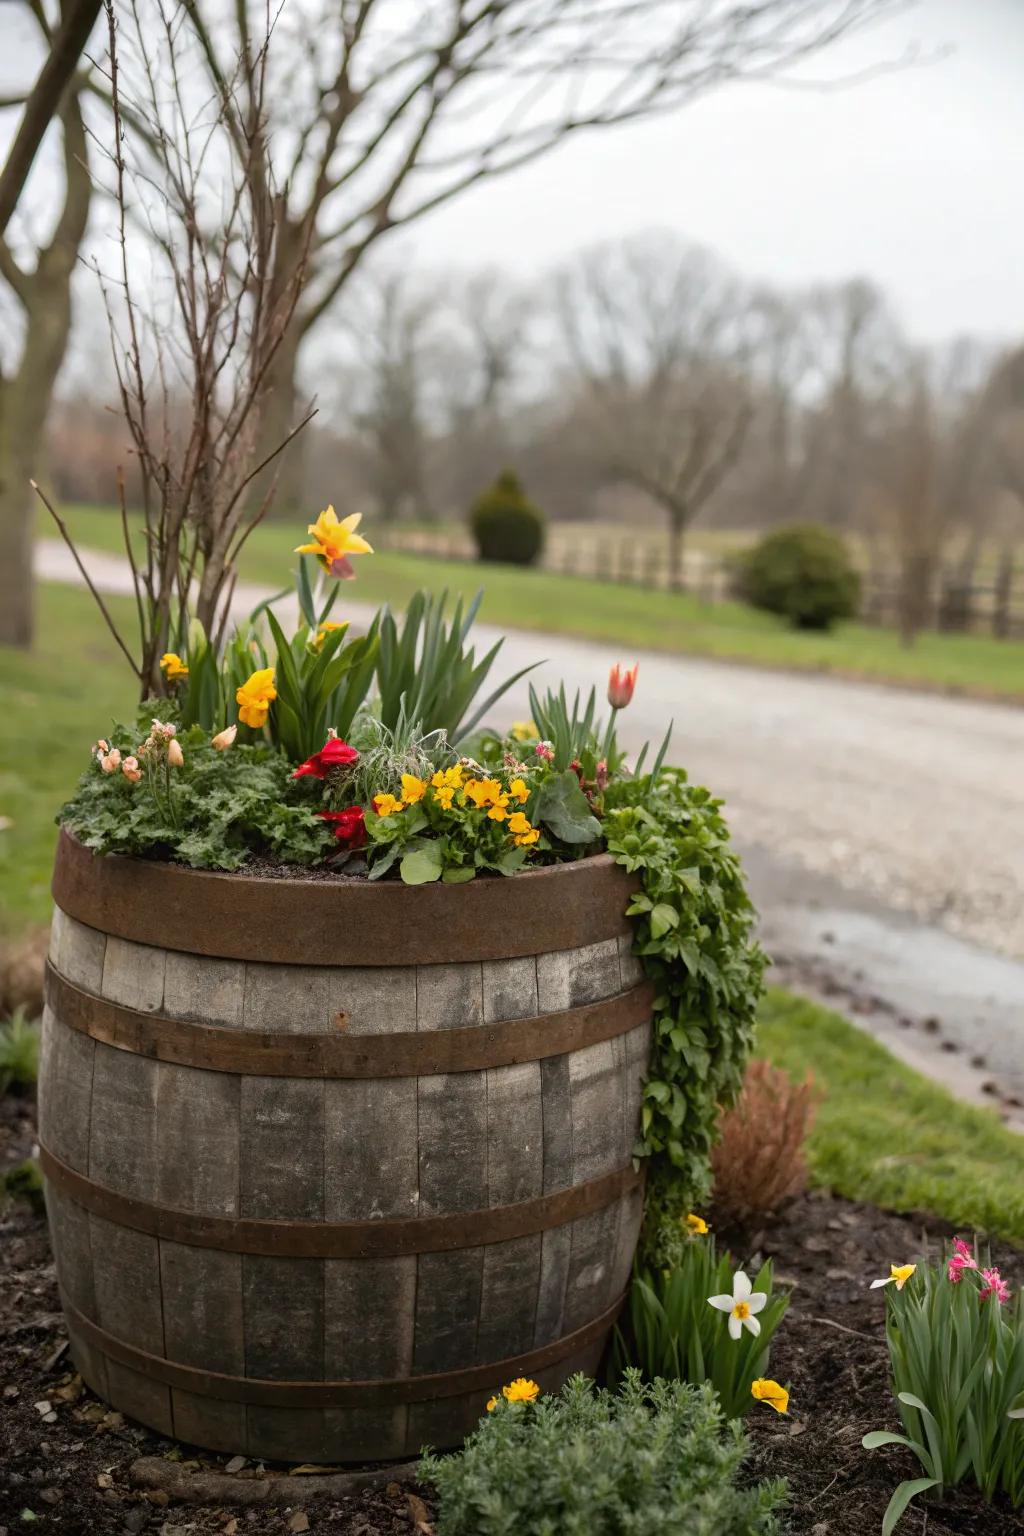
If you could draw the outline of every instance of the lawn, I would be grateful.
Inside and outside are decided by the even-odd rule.
[[[388,552],[360,560],[354,593],[363,601],[401,606],[420,585],[470,594],[485,587],[484,617],[494,624],[597,639],[631,650],[651,649],[956,691],[1024,701],[1024,644],[977,636],[922,634],[912,648],[904,648],[893,631],[855,623],[843,624],[827,635],[794,631],[775,618],[733,602],[709,606],[690,596],[501,566],[439,560],[405,553]],[[244,550],[240,566],[243,577],[277,588],[286,583],[290,552],[300,531],[280,523],[258,527]],[[121,550],[120,519],[109,509],[71,508],[68,523],[83,545],[110,551]],[[38,528],[49,537],[54,531],[44,511]]]
[[[809,1157],[813,1181],[845,1197],[904,1212],[928,1212],[967,1230],[985,1231],[1024,1245],[1024,1137],[1006,1129],[993,1112],[966,1105],[897,1060],[885,1048],[837,1014],[779,989],[771,990],[762,1006],[757,1051],[798,1079],[810,1070],[824,1094],[810,1139]]]
[[[116,716],[130,711],[135,697],[134,681],[99,619],[87,592],[42,584],[38,589],[38,642],[30,655],[0,647],[0,813],[12,824],[0,834],[0,931],[49,921],[49,885],[55,836],[54,817],[88,761],[88,748]],[[127,623],[133,615],[133,604],[113,599],[110,608]]]

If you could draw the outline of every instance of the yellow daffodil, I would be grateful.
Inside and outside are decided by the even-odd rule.
[[[314,649],[318,651],[322,649],[326,637],[329,633],[346,627],[344,624],[332,621],[324,621],[318,625],[315,637],[312,643]]]
[[[870,1288],[874,1289],[882,1287],[891,1283],[895,1283],[897,1290],[901,1292],[907,1282],[915,1272],[917,1267],[914,1263],[900,1266],[890,1265],[890,1276],[872,1281]]]
[[[243,685],[236,690],[236,701],[239,706],[239,717],[242,723],[256,729],[261,729],[266,722],[270,704],[278,696],[274,683],[274,668],[265,668],[255,671]]]
[[[354,513],[339,521],[333,507],[329,506],[307,530],[314,542],[296,547],[295,553],[315,555],[323,568],[328,574],[345,579],[350,579],[355,575],[348,556],[373,552],[372,547],[356,530],[361,520],[361,513]]]
[[[773,1380],[761,1378],[753,1381],[751,1387],[752,1395],[756,1400],[766,1402],[779,1414],[788,1414],[789,1394],[788,1390]]]
[[[175,681],[189,676],[189,668],[177,653],[165,653],[160,659],[160,667],[168,681]]]
[[[532,720],[514,722],[509,733],[513,740],[525,741],[537,738],[539,734],[536,724]]]
[[[532,1402],[540,1395],[540,1389],[537,1383],[525,1378],[518,1378],[502,1389],[503,1395],[509,1403],[522,1402]]]
[[[510,782],[508,792],[511,798],[515,799],[521,804],[525,804],[529,797],[529,790],[524,780],[520,777],[516,777]]]
[[[378,816],[384,817],[404,810],[406,803],[389,793],[378,794],[373,799],[373,809]]]
[[[424,780],[416,776],[408,774],[401,774],[402,798],[407,805],[412,805],[419,801],[425,793],[427,786]]]
[[[683,1224],[689,1232],[695,1235],[706,1235],[709,1230],[707,1222],[697,1214],[690,1212],[683,1220]]]

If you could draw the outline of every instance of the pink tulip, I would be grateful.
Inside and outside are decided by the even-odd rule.
[[[638,672],[638,663],[629,669],[621,669],[617,663],[610,669],[607,695],[609,703],[613,709],[620,710],[626,707],[632,700]]]
[[[223,730],[213,737],[211,744],[214,749],[218,751],[223,751],[230,747],[234,742],[237,734],[237,725],[233,724]]]
[[[979,1300],[984,1301],[990,1296],[995,1296],[1000,1305],[1010,1300],[1010,1289],[1002,1279],[998,1268],[993,1267],[979,1272],[986,1283],[979,1292]]]

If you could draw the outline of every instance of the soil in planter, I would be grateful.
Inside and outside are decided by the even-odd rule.
[[[284,1507],[171,1504],[163,1492],[146,1493],[130,1484],[129,1468],[140,1457],[167,1457],[174,1465],[223,1470],[228,1461],[169,1441],[110,1412],[82,1386],[69,1364],[51,1257],[43,1219],[21,1201],[0,1212],[0,1528],[99,1536],[145,1531],[158,1535],[283,1536],[306,1529],[347,1536],[408,1536],[433,1509],[425,1490],[392,1485],[339,1499],[306,1500],[298,1477]],[[788,1419],[756,1407],[747,1420],[754,1444],[752,1476],[785,1475],[791,1487],[790,1529],[813,1536],[876,1536],[892,1489],[903,1477],[917,1475],[916,1463],[895,1449],[864,1453],[859,1440],[868,1428],[898,1427],[889,1397],[881,1293],[866,1290],[869,1279],[918,1249],[923,1229],[937,1240],[950,1235],[939,1223],[909,1219],[827,1197],[809,1196],[762,1232],[731,1236],[736,1254],[759,1250],[775,1255],[779,1276],[795,1286],[793,1301],[776,1346],[771,1372],[792,1387],[792,1408]],[[1024,1520],[967,1492],[939,1504],[922,1504],[905,1517],[899,1536],[1021,1536]],[[0,1098],[0,1163],[15,1164],[31,1151],[31,1118]],[[999,1247],[994,1258],[1017,1284],[1024,1276],[1024,1255]],[[250,1463],[237,1474],[241,1481],[255,1472]]]

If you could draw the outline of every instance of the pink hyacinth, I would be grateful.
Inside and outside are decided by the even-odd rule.
[[[979,1292],[979,1300],[983,1302],[990,1296],[995,1296],[1000,1305],[1010,1300],[1010,1291],[1008,1285],[1002,1280],[998,1268],[994,1267],[980,1271],[981,1277],[986,1283]]]
[[[965,1270],[977,1270],[977,1263],[968,1245],[961,1239],[955,1238],[953,1242],[953,1254],[949,1260],[948,1267],[948,1278],[954,1284],[959,1283]]]

